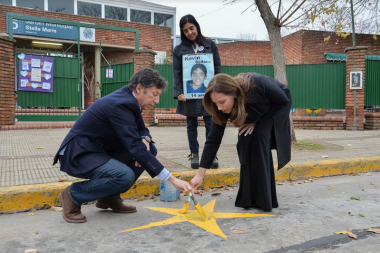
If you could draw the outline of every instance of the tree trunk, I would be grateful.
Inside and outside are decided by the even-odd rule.
[[[285,62],[284,57],[282,41],[281,32],[281,28],[278,24],[280,23],[276,18],[272,12],[268,3],[266,0],[254,0],[258,8],[262,18],[266,26],[270,40],[270,42],[272,53],[274,72],[275,78],[279,81],[285,84],[288,84],[287,79]],[[294,130],[291,111],[289,115],[290,120],[292,143],[297,143],[296,138]]]

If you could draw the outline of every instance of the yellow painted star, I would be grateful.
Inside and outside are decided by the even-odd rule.
[[[214,212],[214,207],[217,200],[213,200],[208,203],[202,207],[207,216],[207,220],[203,221],[201,217],[196,210],[189,210],[184,214],[180,214],[179,211],[180,209],[167,208],[163,208],[147,207],[146,208],[164,213],[170,214],[174,216],[162,221],[155,222],[142,226],[135,228],[125,230],[124,232],[160,226],[167,225],[184,222],[189,222],[209,232],[219,236],[223,238],[227,238],[227,237],[220,228],[217,223],[215,219],[238,218],[250,217],[267,216],[274,216],[276,215],[262,214],[240,213],[232,213]]]

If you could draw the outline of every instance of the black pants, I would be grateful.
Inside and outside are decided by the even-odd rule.
[[[196,154],[200,153],[199,152],[199,144],[197,140],[198,134],[197,128],[198,126],[198,122],[197,117],[187,117],[187,130],[189,146],[191,153]],[[211,129],[213,123],[212,118],[211,116],[203,116],[203,119],[205,123],[206,133],[206,139]]]

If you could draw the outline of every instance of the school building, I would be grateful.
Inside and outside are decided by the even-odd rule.
[[[90,1],[66,0],[0,0],[0,128],[4,130],[9,129],[19,129],[15,121],[53,121],[58,122],[75,121],[93,101],[127,84],[133,73],[142,67],[155,68],[169,83],[169,87],[162,95],[156,110],[144,111],[144,119],[148,125],[168,126],[186,124],[185,117],[174,114],[177,101],[172,98],[173,79],[171,62],[173,46],[178,43],[176,13],[174,8],[138,0]],[[374,35],[356,34],[356,47],[352,47],[352,37],[340,38],[334,34],[325,32],[302,30],[282,38],[287,69],[288,82],[293,94],[293,118],[295,126],[301,128],[328,129],[380,129],[380,38],[376,40]],[[246,41],[223,38],[212,38],[218,45],[222,63],[222,72],[233,75],[238,73],[251,71],[273,76],[272,56],[269,41]],[[73,124],[64,124],[67,128]]]

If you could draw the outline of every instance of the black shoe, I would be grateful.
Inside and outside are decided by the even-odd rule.
[[[190,160],[191,164],[191,168],[194,169],[199,169],[199,156],[200,155],[193,153],[189,155],[188,158]]]
[[[211,169],[217,169],[219,165],[218,163],[218,159],[219,158],[215,157],[212,164]]]

